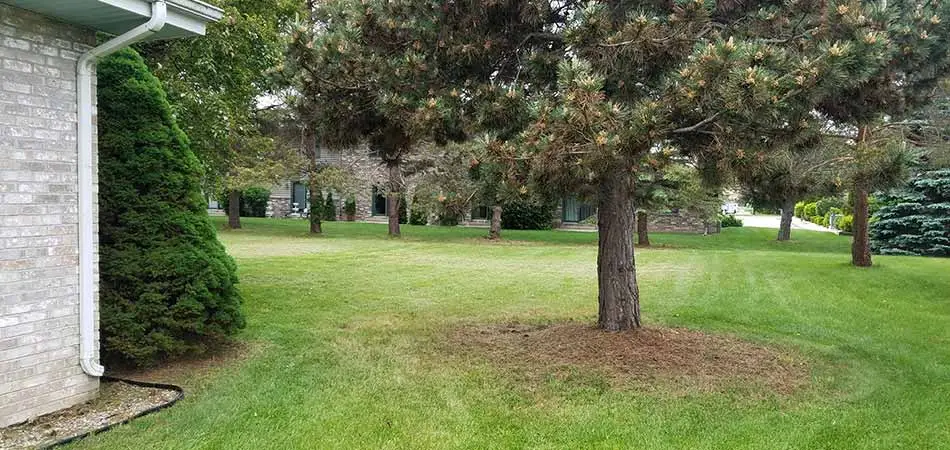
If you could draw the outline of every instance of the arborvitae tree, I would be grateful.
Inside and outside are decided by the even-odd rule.
[[[886,50],[871,77],[856,86],[842,87],[822,104],[821,111],[843,128],[848,128],[845,134],[852,139],[851,158],[842,171],[844,179],[850,184],[854,211],[852,255],[852,264],[861,267],[871,266],[868,197],[871,191],[892,187],[903,179],[904,165],[908,160],[902,136],[891,133],[899,122],[930,102],[937,86],[950,69],[950,2],[910,0],[865,1],[870,6],[855,19],[866,22],[877,31],[866,39],[886,43]],[[829,15],[854,16],[859,5],[844,3],[829,11]]]
[[[882,254],[950,257],[950,168],[921,174],[906,188],[884,196],[882,200],[887,205],[878,210],[871,225],[870,234],[872,248],[877,252]]]
[[[545,27],[558,12],[550,2],[539,0],[469,0],[453,1],[330,0],[315,6],[312,23],[303,23],[292,36],[286,70],[293,78],[300,93],[299,104],[304,122],[312,125],[325,145],[341,148],[365,143],[378,154],[388,173],[387,197],[390,235],[399,236],[399,199],[404,186],[401,166],[406,157],[426,142],[443,143],[466,138],[466,124],[475,117],[471,105],[491,102],[506,95],[519,96],[518,91],[501,88],[519,77],[533,77],[533,65],[544,65],[544,58],[533,58],[530,50],[538,45],[534,35],[545,35]]]
[[[398,216],[399,224],[407,224],[409,220],[408,207],[408,203],[404,195],[400,195],[398,204],[399,206]]]
[[[570,15],[573,19],[563,35],[571,50],[559,70],[558,93],[541,100],[533,110],[534,123],[523,136],[522,150],[532,160],[540,185],[587,194],[598,202],[598,238],[599,326],[610,331],[639,327],[641,322],[632,240],[634,198],[638,174],[655,163],[650,153],[670,143],[697,156],[706,173],[722,172],[732,161],[770,150],[769,141],[776,129],[813,126],[807,120],[789,121],[796,112],[811,110],[826,91],[861,80],[879,44],[867,38],[863,25],[826,12],[825,2],[654,1],[592,2]]]
[[[323,209],[323,219],[327,221],[335,221],[337,216],[336,207],[332,192],[329,192],[326,197]]]
[[[187,352],[204,350],[214,340],[232,333],[245,325],[237,286],[236,266],[219,242],[207,215],[206,204],[201,191],[201,165],[189,148],[187,138],[177,125],[159,80],[149,73],[141,57],[132,50],[126,50],[102,61],[98,67],[100,294],[102,344],[106,358],[146,364],[160,358],[177,356]]]

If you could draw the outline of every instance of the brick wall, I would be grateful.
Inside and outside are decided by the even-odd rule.
[[[23,10],[0,4],[0,427],[12,424],[93,398],[97,393],[98,379],[84,375],[79,365],[78,297],[78,194],[76,127],[76,59],[96,41],[93,32],[57,22]]]

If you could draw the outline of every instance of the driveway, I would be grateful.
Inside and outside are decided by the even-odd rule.
[[[781,217],[777,215],[737,215],[736,217],[742,220],[745,227],[766,228],[778,229],[781,221]],[[804,221],[798,218],[793,218],[792,227],[793,230],[804,230],[837,233],[837,231],[829,229],[813,223]]]

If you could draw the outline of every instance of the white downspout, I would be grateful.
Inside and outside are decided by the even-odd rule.
[[[94,266],[93,152],[93,72],[98,59],[109,55],[149,36],[161,30],[165,25],[167,17],[166,0],[155,0],[151,5],[151,17],[147,22],[88,51],[79,58],[77,67],[78,83],[78,135],[79,229],[80,345],[80,364],[84,372],[90,376],[99,377],[104,374],[104,367],[97,362],[95,335]]]

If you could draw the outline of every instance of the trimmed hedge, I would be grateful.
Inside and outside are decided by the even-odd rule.
[[[159,80],[149,72],[142,58],[133,50],[124,50],[102,61],[98,66],[100,294],[101,343],[104,360],[145,365],[163,358],[204,351],[210,344],[244,327],[235,263],[225,252],[207,215],[207,205],[200,189],[201,165],[189,148],[187,138],[176,123]]]

